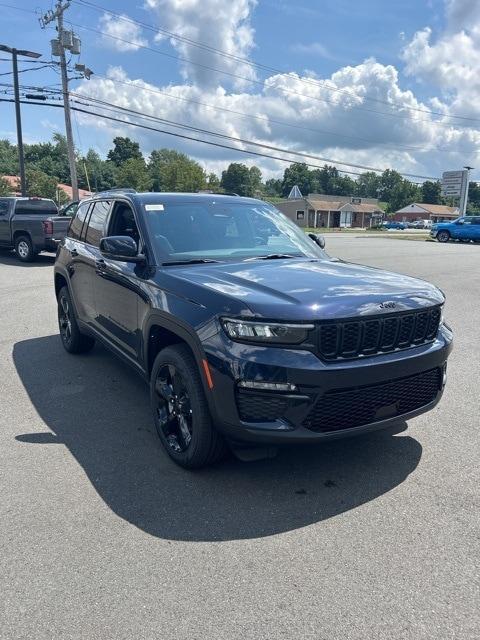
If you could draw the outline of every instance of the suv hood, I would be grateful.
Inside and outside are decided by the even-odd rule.
[[[215,292],[222,296],[244,303],[244,313],[271,319],[294,320],[311,320],[327,318],[343,318],[361,315],[375,315],[417,309],[444,303],[444,297],[438,288],[424,281],[378,269],[335,260],[315,260],[295,259],[204,265],[192,267],[175,267],[175,277],[195,285],[192,297],[199,303],[209,305],[209,293]],[[203,297],[196,287],[201,287],[204,291]]]

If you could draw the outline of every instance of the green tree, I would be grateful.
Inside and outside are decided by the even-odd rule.
[[[474,182],[469,182],[469,187],[467,209],[469,213],[478,213],[480,210],[480,187],[478,183]]]
[[[207,189],[216,192],[220,190],[220,180],[218,176],[214,173],[212,172],[207,176],[206,187]]]
[[[116,167],[113,162],[101,159],[98,153],[90,148],[84,158],[80,158],[77,167],[77,171],[80,188],[88,189],[90,184],[90,190],[97,192],[107,190],[115,186],[115,175]],[[88,174],[88,182],[86,176],[86,171]]]
[[[152,151],[149,161],[149,172],[152,179],[152,187],[154,191],[168,191],[175,192],[179,191],[188,192],[195,192],[206,187],[206,175],[201,165],[186,155],[177,151],[164,148]]]
[[[151,188],[151,178],[145,162],[143,158],[129,158],[120,165],[116,170],[115,181],[116,186],[122,188],[132,188],[138,191],[149,191]]]
[[[262,183],[262,175],[261,170],[255,165],[250,167],[249,172],[249,188],[251,196],[261,195],[264,190],[264,186]]]
[[[388,201],[388,211],[391,213],[400,209],[411,203],[419,200],[421,191],[418,185],[412,183],[402,178],[392,189]]]
[[[387,169],[381,174],[380,179],[380,191],[381,199],[390,203],[394,190],[397,190],[397,194],[401,188],[403,180],[402,176],[395,170]]]
[[[58,195],[57,192],[58,178],[54,176],[49,176],[44,172],[39,170],[28,168],[26,171],[27,195],[31,197],[37,197],[50,198],[56,200]]]
[[[114,148],[109,151],[106,158],[115,164],[118,168],[125,162],[130,159],[134,159],[138,160],[143,159],[138,142],[134,141],[127,137],[115,137],[113,141]]]
[[[265,183],[265,194],[270,197],[281,197],[282,193],[282,180],[278,179],[270,178]]]
[[[0,174],[5,175],[17,175],[18,171],[18,158],[16,145],[11,144],[8,140],[2,139],[0,142]]]
[[[221,186],[227,193],[235,193],[241,196],[252,196],[251,174],[249,169],[246,165],[239,163],[231,163],[226,170],[222,171]]]
[[[421,192],[420,198],[423,203],[435,204],[439,204],[442,202],[441,191],[441,183],[438,181],[425,181],[422,185],[420,190]]]
[[[282,195],[287,197],[294,185],[297,185],[304,196],[308,195],[310,193],[315,192],[312,188],[312,176],[310,171],[305,163],[294,163],[285,169],[282,184]]]
[[[378,198],[381,187],[381,178],[374,172],[368,171],[361,174],[356,181],[355,190],[355,195],[367,198]]]

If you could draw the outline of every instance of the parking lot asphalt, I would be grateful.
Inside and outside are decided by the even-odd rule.
[[[480,632],[479,531],[480,381],[480,246],[410,242],[350,236],[326,236],[327,248],[332,255],[425,278],[439,285],[447,295],[447,319],[455,331],[455,348],[450,360],[448,386],[441,404],[433,412],[410,421],[406,430],[281,452],[276,459],[244,464],[231,458],[211,469],[193,473],[178,469],[160,448],[150,420],[147,389],[141,379],[99,346],[86,356],[70,356],[63,351],[57,333],[51,257],[43,256],[34,265],[22,265],[8,252],[0,252],[0,634],[1,639],[258,639],[478,639]]]

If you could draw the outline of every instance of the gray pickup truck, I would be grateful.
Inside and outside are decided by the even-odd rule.
[[[59,215],[58,209],[53,200],[40,198],[12,197],[0,197],[0,247],[5,248],[15,249],[17,256],[21,261],[32,262],[40,251],[56,252],[57,247],[62,238],[66,235],[71,217],[64,215]]]

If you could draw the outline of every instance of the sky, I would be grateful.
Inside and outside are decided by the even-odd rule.
[[[75,79],[70,82],[71,91],[84,96],[167,120],[308,155],[297,157],[256,147],[260,152],[323,166],[326,157],[341,170],[356,172],[364,170],[341,163],[380,168],[392,168],[406,174],[439,178],[444,170],[460,169],[466,164],[480,168],[480,0],[237,0],[99,0],[73,1],[65,14],[66,22],[82,39],[82,53],[71,60],[87,65],[95,73],[90,80]],[[185,133],[236,147],[229,150],[109,121],[102,117],[74,113],[74,141],[81,154],[92,148],[105,157],[115,135],[127,135],[139,141],[145,157],[155,148],[168,147],[184,152],[198,160],[207,171],[221,172],[230,161],[259,165],[265,177],[280,177],[287,163],[269,158],[254,158],[238,150],[255,148],[241,142],[220,140],[204,134]],[[55,4],[50,0],[0,0],[0,43],[40,52],[47,63],[51,58],[49,41],[57,35],[51,25],[42,31],[37,17]],[[63,110],[45,106],[21,105],[25,142],[47,141],[55,131],[64,132]],[[58,70],[23,60],[19,68],[31,70],[20,73],[22,85],[59,88]],[[16,139],[13,103],[0,102],[0,138]],[[0,53],[0,92],[9,91],[11,63]],[[176,132],[180,128],[149,121],[150,126]],[[473,169],[472,178],[480,180],[480,169]],[[96,105],[96,113],[113,115]]]

